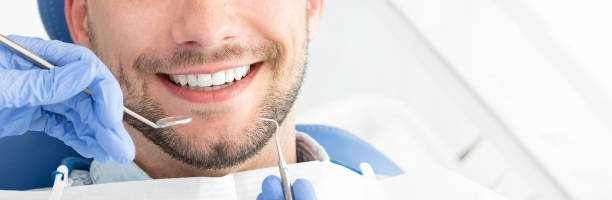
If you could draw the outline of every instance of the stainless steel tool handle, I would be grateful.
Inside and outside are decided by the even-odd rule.
[[[289,177],[288,170],[284,164],[279,163],[279,164],[281,167],[279,169],[282,181],[283,188],[284,192],[285,200],[293,200],[291,186],[291,178]]]

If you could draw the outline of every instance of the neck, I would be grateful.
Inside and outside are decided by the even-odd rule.
[[[132,127],[124,123],[134,142],[136,147],[136,157],[134,162],[147,173],[150,177],[155,179],[162,178],[197,177],[214,177],[223,176],[232,173],[257,169],[278,166],[278,156],[274,136],[269,140],[259,153],[239,165],[229,168],[217,170],[201,169],[193,167],[175,159],[161,149],[146,138],[138,131]],[[290,112],[280,126],[279,134],[279,140],[283,153],[283,155],[288,164],[296,163],[295,124],[293,116],[293,112]]]

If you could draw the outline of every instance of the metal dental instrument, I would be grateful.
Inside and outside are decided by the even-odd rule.
[[[291,190],[291,185],[292,185],[288,172],[287,164],[282,154],[282,153],[279,141],[279,135],[278,133],[280,128],[278,123],[276,120],[264,118],[260,118],[260,120],[266,121],[274,123],[276,127],[275,134],[276,145],[278,154],[278,160],[279,170],[281,177],[282,181],[285,200],[293,200],[293,196]]]
[[[0,35],[0,44],[4,46],[26,59],[42,68],[51,69],[55,67],[54,65],[41,58],[30,51],[1,34]],[[192,118],[184,116],[176,116],[168,117],[160,119],[155,123],[132,111],[124,106],[123,108],[125,113],[154,128],[164,128],[184,124],[191,122]],[[91,90],[85,89],[85,93],[91,94]]]

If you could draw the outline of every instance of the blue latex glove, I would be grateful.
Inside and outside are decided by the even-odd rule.
[[[257,196],[257,200],[284,200],[284,192],[282,188],[282,180],[278,176],[270,175],[263,180],[262,187],[262,192]],[[297,179],[292,186],[292,191],[294,200],[317,200],[313,185],[308,180],[304,179]]]
[[[124,163],[134,160],[135,151],[133,142],[122,124],[123,112],[123,98],[121,89],[118,82],[106,66],[89,49],[71,44],[55,41],[47,41],[36,38],[16,36],[8,37],[49,62],[57,66],[51,70],[39,68],[13,52],[0,45],[0,137],[19,135],[31,131],[41,131],[62,141],[85,157],[92,158],[102,162],[113,160]],[[82,91],[87,88],[92,91],[92,96]]]

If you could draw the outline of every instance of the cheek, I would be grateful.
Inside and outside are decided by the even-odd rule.
[[[143,94],[143,81],[138,75],[135,71],[131,70],[130,71],[131,67],[126,66],[114,65],[112,71],[115,76],[119,82],[121,87],[126,104],[129,104],[131,100],[139,99]]]
[[[100,48],[105,56],[115,59],[126,67],[141,54],[144,52],[151,53],[160,53],[153,50],[161,49],[169,49],[167,44],[160,41],[168,41],[165,34],[169,28],[169,17],[163,15],[164,11],[167,6],[160,1],[152,5],[142,5],[145,1],[104,0],[106,1],[100,1],[101,7],[95,11],[91,17],[93,28],[96,34],[97,41],[100,42]]]
[[[256,33],[270,40],[276,41],[282,48],[282,57],[278,66],[282,69],[276,69],[271,73],[274,73],[273,77],[274,83],[280,88],[290,86],[286,84],[294,79],[287,80],[287,77],[295,78],[296,74],[298,74],[302,66],[305,48],[304,46],[307,41],[307,10],[305,2],[293,0],[270,0],[250,1],[244,0],[240,3],[245,7],[240,7],[241,12],[241,17],[246,20],[250,27],[252,27]]]
[[[246,19],[247,23],[254,28],[256,32],[272,40],[281,42],[284,47],[291,46],[299,46],[305,36],[306,30],[306,3],[301,1],[291,0],[263,0],[259,1],[243,0],[240,3],[239,12],[243,19]]]
[[[95,35],[96,52],[117,78],[121,84],[126,100],[143,95],[143,87],[147,82],[151,82],[150,77],[142,77],[133,69],[132,65],[138,56],[144,53],[151,54],[157,54],[159,49],[169,49],[166,44],[160,41],[167,41],[164,34],[169,28],[168,17],[162,15],[168,12],[162,12],[168,5],[163,3],[168,1],[160,1],[150,5],[143,5],[145,1],[105,0],[92,2],[97,8],[90,11],[91,30]]]

